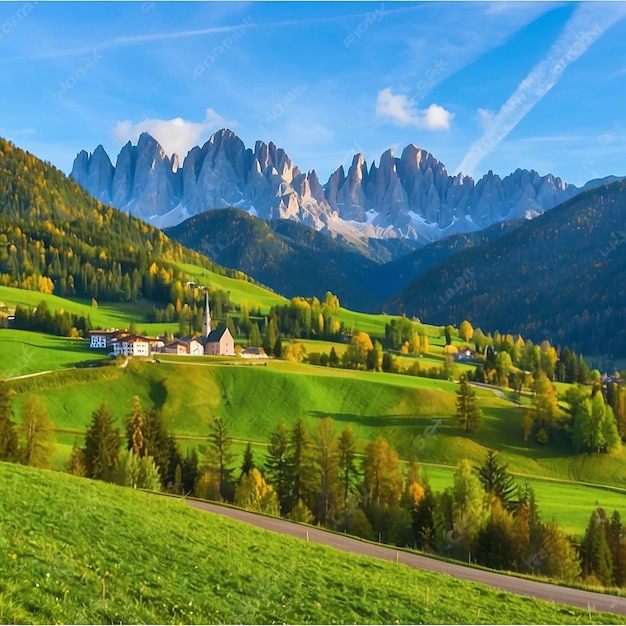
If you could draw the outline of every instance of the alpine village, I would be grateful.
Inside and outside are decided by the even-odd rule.
[[[519,168],[509,175],[453,176],[436,156],[411,141],[428,136],[417,124],[401,129],[407,146],[390,148],[370,164],[358,148],[323,183],[314,170],[300,170],[280,146],[259,139],[251,148],[226,122],[179,158],[159,141],[159,132],[140,131],[114,155],[101,145],[76,148],[69,174],[13,139],[0,141],[0,624],[313,624],[626,623],[626,178],[611,175],[576,186],[551,175]],[[258,35],[250,25],[223,35],[203,69],[216,74]],[[375,5],[365,6],[368,23],[341,47],[351,51],[413,7],[387,2],[379,25]],[[6,21],[1,40],[52,8],[33,3],[31,15]],[[120,4],[151,19],[169,3]],[[99,64],[121,46],[145,45],[139,40],[112,39]],[[282,100],[281,112],[300,105],[312,92]],[[66,103],[88,85],[92,69],[63,98]],[[283,118],[266,114],[264,131],[280,128]],[[228,3],[197,3],[197,10],[222,8]],[[76,8],[86,14],[102,6]]]

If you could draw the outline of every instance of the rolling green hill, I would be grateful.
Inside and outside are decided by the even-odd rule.
[[[616,358],[626,356],[626,329],[624,304],[626,300],[626,255],[623,250],[626,239],[626,181],[619,181],[583,193],[488,244],[462,252],[423,274],[386,304],[385,309],[392,312],[403,312],[440,323],[467,318],[477,327],[509,333],[520,333],[537,343],[548,338],[553,345],[567,345],[584,354],[606,354]]]
[[[143,406],[159,406],[169,429],[176,434],[183,448],[205,448],[210,423],[217,415],[225,419],[235,440],[238,466],[245,443],[252,441],[259,461],[263,463],[267,443],[279,420],[292,427],[299,418],[313,436],[320,418],[332,417],[337,433],[347,426],[352,426],[360,449],[381,434],[399,451],[402,460],[416,456],[434,481],[432,486],[444,488],[452,484],[452,471],[460,459],[469,458],[476,467],[482,463],[488,449],[498,449],[522,482],[528,478],[538,494],[543,519],[557,518],[568,531],[582,535],[594,505],[623,510],[624,493],[562,481],[584,481],[624,488],[626,481],[626,451],[618,455],[572,455],[568,443],[558,441],[546,446],[522,439],[520,422],[522,410],[487,390],[477,390],[485,417],[481,431],[468,437],[453,422],[456,385],[450,382],[386,374],[376,374],[278,362],[261,365],[237,365],[230,363],[201,364],[186,362],[131,363],[125,368],[98,368],[67,371],[9,382],[17,394],[13,400],[18,418],[27,396],[34,393],[42,399],[58,431],[58,448],[53,467],[64,468],[76,437],[82,438],[94,411],[104,400],[108,403],[121,429],[131,409],[132,396],[137,395]],[[539,481],[542,476],[558,482]]]
[[[281,536],[193,509],[181,501],[60,474],[0,463],[3,496],[0,500],[0,564],[0,623],[190,623],[445,623],[623,623],[623,617],[572,608],[515,596],[487,587],[394,564],[343,553],[291,537]]]

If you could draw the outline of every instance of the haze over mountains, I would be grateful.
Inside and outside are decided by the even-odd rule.
[[[193,147],[181,163],[177,155],[168,156],[157,141],[146,132],[140,136],[137,145],[126,144],[117,157],[115,167],[103,147],[99,145],[92,154],[82,150],[74,161],[71,177],[96,198],[161,227],[171,226],[209,209],[237,207],[265,219],[290,219],[352,239],[401,237],[425,244],[452,234],[478,231],[501,221],[536,216],[569,199],[581,190],[549,174],[542,176],[532,170],[518,170],[503,179],[490,172],[477,181],[467,176],[449,174],[444,165],[428,152],[412,144],[406,146],[398,159],[391,148],[383,153],[378,164],[367,165],[362,154],[356,154],[347,172],[340,165],[323,186],[314,170],[303,174],[282,148],[258,140],[252,150],[232,131],[224,129],[213,134],[203,147]]]

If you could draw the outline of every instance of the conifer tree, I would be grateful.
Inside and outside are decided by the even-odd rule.
[[[584,537],[581,547],[583,555],[583,570],[586,577],[595,577],[603,586],[610,586],[613,582],[613,557],[607,539],[607,528],[608,524],[604,510],[599,506],[591,515]]]
[[[255,465],[253,451],[249,441],[244,452],[243,461],[241,468],[241,475],[242,477],[248,474],[253,469],[257,466]]]
[[[265,461],[265,465],[266,473],[270,483],[273,487],[279,500],[281,515],[285,515],[289,510],[290,484],[291,468],[290,461],[291,455],[289,434],[286,426],[284,422],[280,422],[277,426],[275,431],[271,434],[268,449],[268,454]]]
[[[119,430],[114,427],[114,420],[107,404],[103,403],[92,415],[92,420],[85,437],[85,445],[84,452],[86,471],[88,477],[111,482],[115,477],[115,473],[120,451],[121,438]]]
[[[459,387],[456,392],[457,397],[456,404],[457,409],[456,416],[459,425],[468,433],[472,430],[477,430],[482,420],[482,413],[476,401],[476,393],[468,384],[466,375],[462,373],[459,383]]]
[[[234,482],[232,476],[234,470],[231,466],[235,458],[232,449],[233,440],[229,432],[227,423],[220,417],[216,417],[211,426],[210,431],[208,436],[209,446],[206,457],[207,465],[210,470],[215,473],[217,479],[220,497],[228,501],[232,501],[234,496]]]
[[[497,498],[506,509],[510,510],[516,505],[513,501],[513,497],[517,491],[513,476],[507,471],[508,465],[500,460],[499,454],[493,450],[489,450],[483,463],[478,470],[478,475],[482,485],[486,493]]]

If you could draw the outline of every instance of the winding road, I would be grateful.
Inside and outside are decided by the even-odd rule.
[[[286,520],[264,516],[246,511],[195,500],[187,499],[188,504],[200,510],[229,517],[235,520],[274,532],[289,535],[347,552],[400,563],[424,570],[448,575],[487,585],[508,592],[594,611],[600,611],[626,615],[626,598],[544,583],[442,561],[380,545],[366,542],[347,536],[305,526]]]

